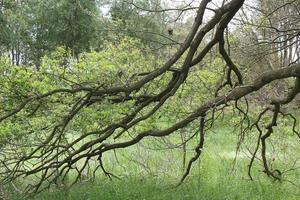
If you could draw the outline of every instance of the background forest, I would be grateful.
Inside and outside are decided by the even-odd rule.
[[[0,199],[131,199],[163,200],[172,199],[223,200],[244,199],[261,200],[276,199],[299,200],[300,196],[299,99],[297,95],[300,91],[300,0],[294,0],[148,0],[0,0]]]

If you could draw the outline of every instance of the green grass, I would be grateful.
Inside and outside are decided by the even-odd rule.
[[[254,181],[250,181],[247,175],[247,166],[249,162],[249,158],[240,154],[234,165],[234,161],[236,142],[236,137],[229,128],[219,128],[216,133],[209,133],[206,140],[206,147],[203,155],[200,161],[195,163],[191,174],[185,182],[179,187],[175,187],[182,175],[182,158],[180,150],[176,149],[171,151],[164,150],[158,151],[147,149],[144,145],[150,144],[154,141],[147,141],[142,146],[129,148],[118,152],[119,160],[123,167],[119,166],[114,159],[113,153],[106,155],[107,168],[122,176],[122,180],[110,180],[100,175],[94,182],[80,183],[70,188],[62,188],[46,191],[35,197],[36,200],[144,200],[250,200],[300,200],[300,188],[286,182],[273,181],[264,175],[261,171],[261,166],[256,164],[253,169]],[[300,174],[299,170],[295,170],[288,178],[299,182]],[[132,160],[137,159],[153,170],[149,172],[144,168]],[[21,200],[30,199],[17,194],[12,194],[12,200]],[[193,156],[193,143],[189,148],[188,157]]]
[[[59,200],[133,200],[137,199],[140,200],[185,200],[232,200],[236,199],[259,200],[299,200],[300,192],[293,186],[276,182],[276,183],[269,181],[265,179],[252,182],[234,177],[219,174],[219,176],[212,177],[210,176],[205,176],[200,178],[194,177],[177,188],[172,187],[173,183],[160,179],[149,178],[144,180],[134,179],[128,179],[121,181],[115,181],[111,182],[106,180],[102,181],[98,180],[92,183],[87,183],[82,185],[78,185],[68,190],[62,190],[51,192],[46,192],[36,197],[35,199],[39,199],[48,200],[52,199]],[[16,198],[13,199],[27,199],[25,198]]]

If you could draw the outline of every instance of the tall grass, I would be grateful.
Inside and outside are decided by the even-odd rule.
[[[253,169],[253,173],[254,181],[250,181],[247,175],[247,167],[249,160],[245,154],[241,153],[237,155],[237,159],[235,160],[236,135],[232,133],[232,129],[225,127],[221,127],[214,133],[209,133],[206,142],[206,147],[203,155],[199,161],[195,163],[191,174],[185,182],[179,187],[174,187],[178,182],[183,171],[181,150],[175,149],[172,151],[157,151],[146,148],[147,145],[154,141],[149,141],[139,146],[117,152],[119,156],[117,163],[114,155],[110,154],[106,156],[107,169],[114,171],[122,177],[122,181],[116,179],[112,181],[100,175],[92,182],[80,183],[70,188],[54,188],[50,191],[46,191],[34,197],[34,199],[43,200],[186,200],[294,200],[300,200],[300,188],[290,183],[283,181],[274,181],[265,176],[261,171],[261,166],[255,165]],[[300,178],[300,170],[295,170],[289,178],[296,180]],[[11,194],[13,200],[30,199],[17,194]],[[193,156],[193,149],[189,148],[187,158]]]

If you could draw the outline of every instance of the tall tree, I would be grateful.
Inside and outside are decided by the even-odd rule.
[[[1,40],[3,40],[2,47],[6,42],[7,50],[11,51],[11,56],[14,64],[34,64],[39,67],[41,59],[45,54],[53,51],[60,46],[71,49],[74,57],[77,57],[79,53],[95,48],[95,44],[97,41],[99,27],[99,12],[95,1],[91,0],[87,1],[79,0],[67,0],[63,1],[55,0],[40,0],[38,1],[32,0],[26,1],[10,1],[2,6],[0,19],[5,28],[1,32]]]
[[[154,12],[162,7],[160,1],[154,0],[125,1],[115,0],[109,3],[110,7],[110,14],[112,19],[116,26],[117,31],[122,31],[118,34],[126,35],[132,37],[136,37],[140,39],[145,43],[162,43],[170,41],[167,36],[166,26],[167,20],[166,14],[161,12]]]

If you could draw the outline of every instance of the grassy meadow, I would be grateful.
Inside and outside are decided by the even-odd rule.
[[[194,163],[190,176],[186,179],[182,185],[176,187],[183,173],[183,157],[181,148],[157,149],[161,148],[159,140],[147,140],[137,146],[124,150],[120,150],[115,153],[107,154],[105,158],[105,166],[108,171],[112,171],[121,178],[121,180],[115,179],[111,180],[101,175],[100,170],[95,180],[78,183],[71,188],[65,187],[53,188],[31,198],[18,194],[11,194],[12,200],[23,200],[27,199],[46,200],[132,200],[243,200],[300,200],[300,187],[284,180],[287,179],[299,184],[300,172],[298,169],[286,173],[287,175],[283,177],[283,181],[275,181],[267,177],[262,171],[262,167],[257,163],[253,167],[252,172],[254,180],[251,182],[247,174],[247,169],[250,159],[245,150],[241,150],[236,155],[237,136],[232,127],[224,126],[220,126],[213,133],[208,131],[204,151],[200,160]],[[187,146],[186,162],[193,154],[193,144]],[[279,160],[278,165],[282,167],[289,164]],[[297,154],[297,149],[292,148],[292,155]],[[285,154],[282,158],[288,159]],[[285,140],[281,138],[281,143]],[[252,142],[250,138],[248,142]]]

